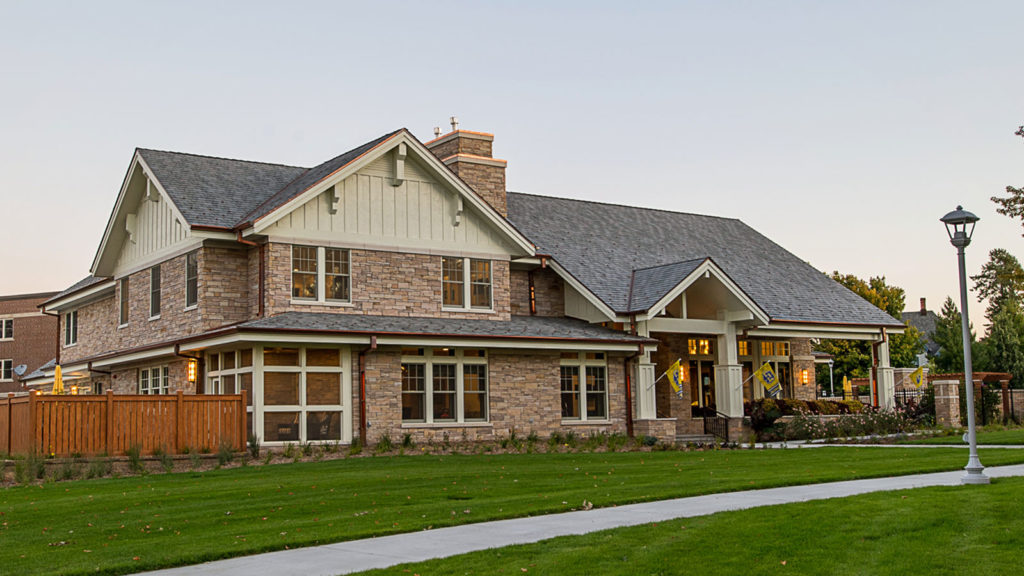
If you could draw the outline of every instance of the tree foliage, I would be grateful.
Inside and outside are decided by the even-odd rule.
[[[1007,197],[992,197],[991,200],[998,205],[997,212],[1013,218],[1018,218],[1022,220],[1022,225],[1024,225],[1024,188],[1019,188],[1011,186],[1006,186]],[[1015,133],[1018,136],[1024,137],[1024,126],[1020,126]]]
[[[994,324],[994,317],[997,311],[1008,306],[1019,310],[1024,299],[1024,270],[1017,258],[1004,249],[997,248],[990,251],[989,260],[982,268],[981,273],[970,278],[974,281],[974,288],[978,295],[979,302],[988,299],[986,318]]]
[[[961,314],[951,297],[947,297],[944,303],[936,323],[936,329],[932,339],[941,347],[940,354],[933,359],[934,369],[941,373],[956,373],[963,372],[963,365],[964,359]],[[971,327],[971,340],[973,345],[975,335]]]
[[[830,277],[895,318],[899,318],[905,306],[905,292],[902,288],[887,284],[884,276],[870,278],[866,281],[851,274],[844,274],[834,271]],[[848,340],[824,340],[816,347],[819,351],[831,354],[834,358],[834,368],[837,379],[843,376],[854,377],[864,377],[868,375],[871,364],[871,345],[868,341]],[[890,366],[916,366],[916,356],[924,350],[924,341],[920,332],[909,325],[905,333],[891,335],[889,339]]]
[[[1007,301],[993,312],[989,333],[979,346],[979,361],[975,363],[981,371],[1008,372],[1013,374],[1012,382],[1019,388],[1024,382],[1024,312],[1016,303]]]

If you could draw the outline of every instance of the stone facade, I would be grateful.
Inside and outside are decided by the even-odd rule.
[[[535,315],[539,316],[560,317],[565,316],[564,281],[554,272],[548,268],[535,268],[532,272],[534,282],[536,310]],[[511,274],[510,291],[511,315],[531,315],[530,304],[529,279],[532,271],[522,270],[513,270]]]
[[[601,432],[626,433],[623,358],[619,356],[608,358],[606,369],[609,419],[592,423],[563,421],[561,417],[559,364],[559,353],[555,351],[516,351],[488,350],[488,422],[430,424],[418,423],[402,423],[401,402],[401,356],[399,350],[385,349],[366,354],[366,371],[367,439],[370,444],[377,443],[385,433],[394,442],[409,433],[416,442],[451,440],[494,440],[509,436],[513,431],[522,438],[533,432],[547,438],[554,432],[584,435]],[[358,407],[358,374],[353,374],[353,405]],[[358,428],[358,410],[354,410],[353,426]],[[358,366],[357,356],[353,353],[353,366]]]
[[[27,369],[25,374],[30,373],[53,358],[57,350],[58,318],[40,313],[38,305],[54,295],[53,293],[0,296],[0,320],[10,320],[13,331],[13,338],[5,340],[0,332],[0,359],[11,360],[12,377],[10,382],[0,382],[0,393],[20,390],[19,376],[13,373],[13,368],[25,363]]]
[[[493,135],[482,133],[457,130],[426,143],[427,148],[440,159],[458,176],[503,216],[507,216],[507,203],[505,169],[505,161],[493,159]]]
[[[817,399],[816,388],[816,378],[814,358],[812,351],[812,346],[809,339],[792,339],[790,343],[792,384],[793,397],[804,401]],[[803,376],[805,370],[807,371],[806,381]]]
[[[935,391],[936,424],[945,427],[953,427],[960,426],[959,381],[952,381],[938,380],[931,383],[934,387]]]
[[[493,312],[442,310],[441,256],[364,250],[351,250],[351,305],[293,303],[291,296],[291,257],[292,245],[274,243],[267,246],[266,315],[273,315],[287,311],[345,313],[368,315],[409,316],[462,319],[510,320],[509,287],[509,265],[507,261],[491,260]]]

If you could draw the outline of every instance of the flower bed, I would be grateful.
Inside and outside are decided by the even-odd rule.
[[[874,434],[887,434],[910,431],[915,427],[913,418],[901,409],[886,411],[866,407],[858,401],[804,401],[792,399],[766,399],[745,404],[745,414],[749,418],[751,426],[760,441],[836,438]]]

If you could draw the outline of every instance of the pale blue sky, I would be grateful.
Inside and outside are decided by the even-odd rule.
[[[838,270],[864,277],[883,274],[907,290],[909,309],[924,295],[933,309],[957,290],[955,255],[937,219],[960,203],[982,217],[967,257],[970,272],[981,267],[990,248],[1003,247],[1024,258],[1021,225],[995,213],[990,198],[1009,184],[1024,185],[1024,141],[1012,134],[1024,120],[1024,56],[1019,29],[1024,13],[1022,2],[684,2],[674,3],[522,2],[15,2],[0,0],[0,200],[2,207],[0,294],[61,289],[86,275],[135,146],[310,166],[402,125],[424,140],[453,113],[466,129],[495,132],[495,155],[507,159],[509,190],[737,217],[824,271]],[[970,314],[981,329],[983,305],[975,305]]]

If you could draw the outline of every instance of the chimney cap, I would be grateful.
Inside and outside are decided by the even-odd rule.
[[[458,127],[459,121],[457,117],[453,115],[453,116],[450,117],[450,122],[452,129],[453,132],[457,131]]]

